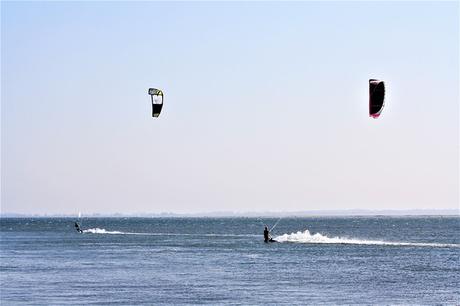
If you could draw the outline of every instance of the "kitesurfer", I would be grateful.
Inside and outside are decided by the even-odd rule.
[[[264,242],[268,243],[270,240],[269,231],[267,226],[265,226],[264,233]]]
[[[265,243],[272,242],[278,242],[272,238],[270,234],[270,231],[267,226],[265,226],[264,233],[264,241]]]
[[[77,223],[79,222],[75,222],[75,227],[78,232],[81,233],[83,232],[81,229],[79,224]]]

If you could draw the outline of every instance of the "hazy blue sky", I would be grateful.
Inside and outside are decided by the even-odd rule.
[[[459,2],[201,2],[197,3],[125,2],[3,2],[1,6],[1,145],[1,212],[34,213],[193,212],[216,211],[282,211],[328,209],[394,209],[459,208]],[[387,83],[386,109],[378,120],[368,117],[368,78],[379,78]],[[166,95],[161,117],[152,119],[148,87],[162,88]]]

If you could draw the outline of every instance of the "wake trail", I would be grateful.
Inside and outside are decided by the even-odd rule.
[[[126,233],[118,231],[108,231],[104,229],[98,228],[90,228],[92,229],[87,229],[83,230],[83,233],[101,234],[126,234]]]
[[[285,234],[275,237],[274,239],[279,242],[305,243],[306,244],[342,244],[365,245],[370,245],[393,246],[404,246],[427,247],[460,247],[460,244],[432,243],[401,242],[392,242],[377,240],[366,240],[349,238],[335,237],[328,237],[319,233],[313,234],[310,233],[308,229],[303,232],[299,231],[297,233]]]
[[[258,237],[261,235],[243,234],[223,234],[205,233],[201,234],[197,233],[198,234],[182,233],[155,233],[131,232],[113,231],[109,231],[105,229],[97,228],[87,229],[83,230],[83,233],[100,234],[126,235],[152,236],[193,236],[200,237],[198,236],[213,237]]]

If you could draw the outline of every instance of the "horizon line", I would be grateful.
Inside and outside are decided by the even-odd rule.
[[[297,217],[320,216],[444,216],[460,216],[460,209],[371,209],[342,209],[340,210],[314,210],[292,211],[249,211],[243,212],[227,211],[191,212],[187,213],[175,212],[145,212],[123,213],[118,212],[110,213],[88,213],[82,214],[85,218],[92,217]],[[0,218],[43,217],[78,217],[78,213],[28,213],[0,212]]]

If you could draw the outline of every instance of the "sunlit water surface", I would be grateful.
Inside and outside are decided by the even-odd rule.
[[[275,228],[273,235],[279,243],[263,243],[263,224],[274,225],[278,218],[83,218],[81,222],[84,233],[79,235],[74,227],[74,219],[62,218],[1,218],[0,279],[0,300],[2,305],[15,304],[204,304],[316,304],[460,304],[460,217],[312,217],[308,218],[282,218]]]

